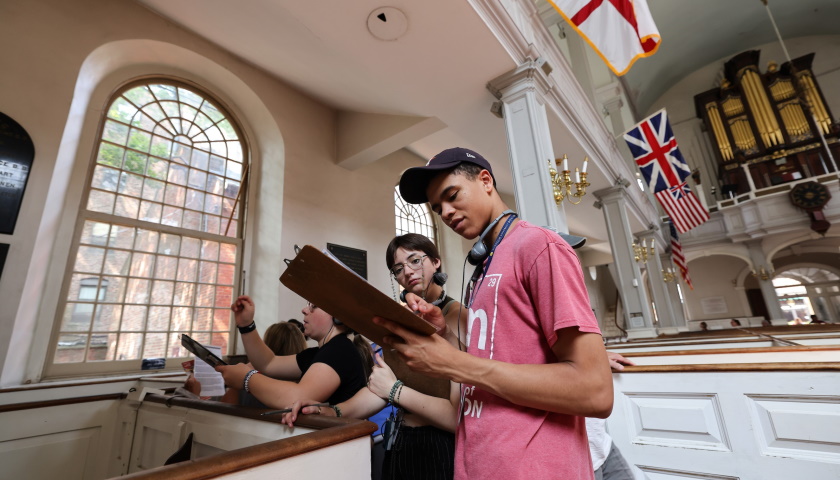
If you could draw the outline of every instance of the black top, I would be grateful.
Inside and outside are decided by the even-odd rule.
[[[307,349],[297,354],[296,359],[303,376],[314,363],[323,363],[330,367],[339,375],[340,381],[339,388],[326,400],[331,404],[337,404],[347,400],[355,395],[359,390],[367,385],[367,381],[360,352],[349,338],[345,335],[338,335],[321,347],[315,347]]]

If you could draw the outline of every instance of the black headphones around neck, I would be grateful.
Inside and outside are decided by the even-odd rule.
[[[481,264],[487,257],[489,253],[488,248],[484,241],[485,236],[498,224],[501,219],[507,215],[514,214],[516,213],[512,210],[509,209],[504,211],[489,224],[481,234],[476,242],[468,254],[467,259],[470,264],[475,266]]]
[[[441,272],[435,272],[432,277],[432,282],[442,287],[446,282],[448,278],[448,274]],[[399,296],[401,303],[406,303],[406,298],[407,290],[403,289]],[[438,300],[434,301],[436,302],[432,302],[433,305],[437,305]]]

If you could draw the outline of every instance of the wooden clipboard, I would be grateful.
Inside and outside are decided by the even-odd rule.
[[[383,293],[335,259],[328,256],[314,247],[307,245],[302,248],[293,260],[287,262],[287,268],[280,278],[281,283],[299,295],[340,320],[350,328],[382,346],[383,337],[390,334],[388,330],[371,322],[374,316],[386,318],[422,335],[433,335],[436,331],[435,326],[416,315]],[[399,378],[407,385],[423,393],[448,399],[449,391],[449,380],[430,378],[410,371],[397,355],[388,355],[388,364]]]

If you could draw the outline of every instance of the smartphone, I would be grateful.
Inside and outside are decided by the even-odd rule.
[[[199,343],[187,335],[185,334],[181,334],[181,345],[197,357],[213,367],[221,365],[226,365],[228,364],[215,355]]]

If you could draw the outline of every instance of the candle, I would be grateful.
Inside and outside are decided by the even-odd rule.
[[[576,183],[580,183],[581,182],[580,177],[580,171],[577,167],[575,170],[575,181]]]
[[[588,157],[585,157],[583,164],[583,167],[582,172],[585,173],[587,172],[588,161]]]
[[[566,156],[564,154],[563,163],[563,167],[562,165],[563,171],[568,171],[568,160]]]

